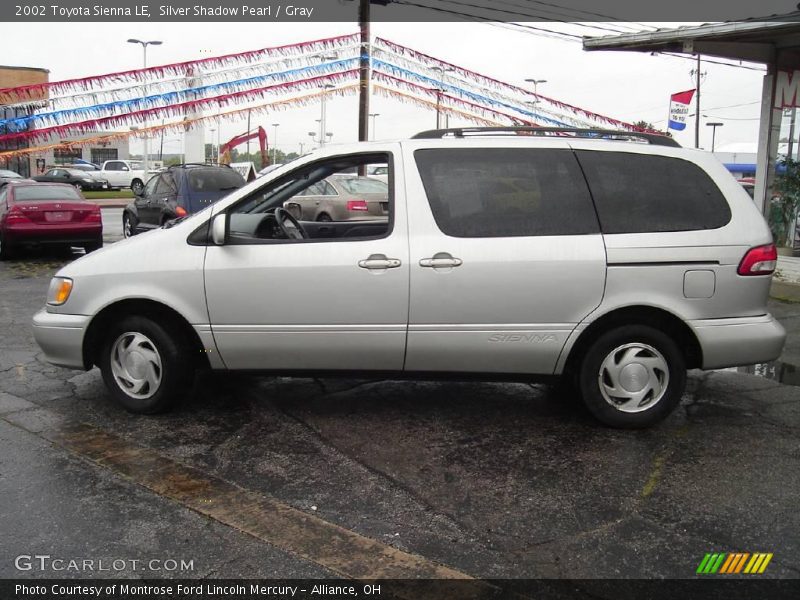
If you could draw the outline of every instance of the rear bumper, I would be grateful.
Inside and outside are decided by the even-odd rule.
[[[66,223],[55,226],[51,225],[16,225],[5,229],[4,236],[7,243],[14,244],[52,244],[75,243],[92,243],[102,238],[102,224],[88,224],[80,223],[72,224]]]
[[[83,338],[91,317],[82,315],[75,315],[48,313],[44,308],[33,316],[33,331],[35,340],[44,353],[46,361],[59,366],[77,369],[84,369],[83,354]]]
[[[769,314],[757,317],[697,320],[687,322],[694,331],[701,347],[703,358],[702,369],[713,369],[760,363],[777,359],[781,354],[786,338],[786,332],[782,325]]]

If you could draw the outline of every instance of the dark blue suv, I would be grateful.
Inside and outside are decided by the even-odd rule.
[[[169,167],[151,178],[134,201],[125,207],[123,214],[123,235],[128,237],[141,232],[160,227],[167,222],[199,211],[225,196],[232,191],[241,187],[246,183],[243,177],[235,170],[225,165],[184,164]]]

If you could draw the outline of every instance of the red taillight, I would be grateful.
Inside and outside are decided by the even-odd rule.
[[[31,220],[21,211],[16,207],[12,207],[9,211],[6,217],[6,221],[7,225],[22,223],[27,223]]]
[[[737,270],[739,275],[747,276],[754,275],[768,275],[773,273],[776,267],[777,261],[777,251],[774,244],[771,244],[752,248],[745,254]]]
[[[368,206],[366,200],[350,200],[346,202],[346,207],[348,211],[359,211],[364,212],[368,211]]]
[[[99,207],[88,214],[86,218],[86,222],[92,222],[101,223],[102,219],[101,212]]]
[[[175,212],[177,217],[183,217],[187,215],[188,213],[183,207],[179,206],[177,206]]]

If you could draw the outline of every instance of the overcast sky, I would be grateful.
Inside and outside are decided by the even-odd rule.
[[[553,98],[626,121],[646,120],[663,129],[670,94],[695,87],[689,71],[695,66],[691,60],[644,53],[584,52],[580,43],[547,38],[487,23],[373,23],[373,33],[444,60],[521,86],[526,78],[547,79],[538,92]],[[4,24],[0,44],[0,62],[10,65],[49,68],[52,81],[141,67],[142,48],[125,42],[129,37],[163,40],[163,45],[148,50],[149,65],[165,64],[356,32],[354,23],[275,24],[271,23],[104,23],[20,23]],[[725,125],[717,131],[717,149],[733,142],[756,142],[763,71],[704,63],[701,113],[709,116],[701,122],[701,145],[710,148],[711,131],[704,121],[721,121]],[[435,113],[373,95],[370,112],[381,113],[376,122],[378,139],[407,137],[419,130],[435,127]],[[261,124],[273,135],[272,123],[279,123],[277,146],[287,152],[298,151],[302,141],[308,151],[309,131],[316,130],[320,109],[316,105],[254,118],[254,126]],[[353,96],[328,101],[328,129],[337,143],[357,140],[357,98]],[[222,124],[221,142],[245,131],[245,121]],[[591,31],[573,25],[543,23],[553,29],[588,35]],[[684,146],[694,145],[693,120],[677,138]],[[168,133],[164,152],[181,152],[182,141]],[[131,150],[138,151],[142,146],[135,141]],[[451,120],[451,126],[468,123]]]

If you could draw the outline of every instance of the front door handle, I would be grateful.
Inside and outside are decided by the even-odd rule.
[[[359,267],[371,270],[383,270],[393,268],[397,268],[401,266],[401,260],[393,258],[388,258],[383,254],[372,254],[366,259],[361,260],[357,263]]]
[[[446,269],[461,266],[463,262],[461,259],[453,257],[452,255],[446,252],[436,253],[432,258],[424,258],[419,261],[419,266],[424,267],[438,269]]]

